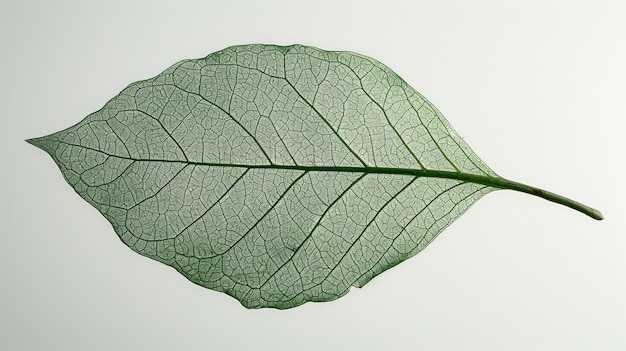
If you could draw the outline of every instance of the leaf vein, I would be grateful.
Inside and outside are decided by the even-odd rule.
[[[326,209],[319,218],[316,223],[307,235],[296,249],[292,253],[289,258],[270,275],[259,287],[260,289],[264,286],[284,267],[289,263],[302,248],[307,241],[311,238],[313,234],[320,225],[321,222],[325,217],[330,210],[349,190],[363,179],[367,175],[364,173],[357,178],[347,187],[341,192],[336,199],[328,205]]]

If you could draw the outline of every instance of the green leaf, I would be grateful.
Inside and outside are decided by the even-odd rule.
[[[108,219],[123,242],[138,253],[171,266],[196,284],[229,294],[249,308],[291,308],[309,301],[330,301],[345,295],[352,286],[361,287],[378,274],[417,254],[479,198],[496,189],[511,189],[525,192],[567,205],[600,220],[600,212],[552,193],[501,178],[480,160],[432,104],[381,62],[352,52],[332,52],[304,46],[245,45],[227,48],[201,59],[181,61],[152,79],[133,83],[99,110],[71,128],[48,136],[27,140],[52,155],[70,186]]]

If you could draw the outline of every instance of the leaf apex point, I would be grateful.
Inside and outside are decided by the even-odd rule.
[[[46,137],[35,137],[37,138],[33,138],[25,139],[26,142],[42,150],[47,152],[46,141]]]
[[[25,139],[26,142],[30,144],[35,146],[39,146],[39,139],[41,138],[28,138],[30,139]]]

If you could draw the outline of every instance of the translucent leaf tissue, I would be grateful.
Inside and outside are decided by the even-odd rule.
[[[74,126],[48,136],[27,140],[50,154],[70,186],[109,220],[120,239],[137,253],[172,266],[193,283],[231,295],[248,308],[292,308],[309,301],[330,301],[345,295],[352,286],[361,287],[377,275],[418,253],[477,200],[496,189],[510,189],[529,193],[570,207],[597,219],[603,219],[600,211],[553,193],[500,177],[481,161],[434,106],[385,65],[369,57],[349,52],[326,51],[306,46],[245,45],[227,48],[204,58],[180,61],[155,77],[129,85],[101,109]]]

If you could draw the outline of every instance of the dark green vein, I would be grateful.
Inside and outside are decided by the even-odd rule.
[[[426,238],[428,234],[434,225],[439,223],[440,220],[446,216],[450,215],[454,211],[458,205],[472,196],[477,193],[487,188],[483,186],[474,191],[467,195],[462,199],[454,204],[447,213],[440,217],[441,218],[436,218],[433,216],[434,221],[426,230],[424,234],[420,239],[416,246],[417,249],[421,251],[423,249],[431,242],[434,240],[437,234],[443,231],[451,222],[454,218],[446,223],[443,227],[436,231],[436,235],[434,236],[427,242],[425,246],[420,249],[419,247]],[[433,213],[429,208],[429,212]],[[468,184],[466,183],[460,183],[463,184]],[[460,213],[456,215],[460,215]]]
[[[188,91],[174,84],[162,84],[165,85],[171,86],[181,91],[194,96],[199,97],[203,101],[212,106],[218,109],[225,114],[234,122],[253,140],[270,164],[274,163],[273,162],[266,151],[253,134],[236,118],[233,115],[217,104],[207,99],[203,96],[201,94]]]
[[[233,243],[229,245],[228,249],[224,251],[213,256],[205,257],[208,258],[212,258],[217,256],[224,255],[232,249],[248,235],[256,226],[260,224],[271,211],[283,200],[285,196],[296,184],[301,179],[309,172],[304,171],[297,178],[292,181],[290,185],[286,188],[278,198],[263,214],[242,236]]]
[[[454,185],[439,193],[434,197],[427,203],[418,211],[414,215],[401,229],[396,236],[392,239],[390,244],[380,256],[378,260],[365,272],[350,285],[353,285],[361,280],[361,278],[370,272],[373,272],[373,268],[377,266],[385,255],[392,247],[397,239],[405,232],[410,224],[418,218],[419,218],[424,211],[433,203],[439,198],[450,191],[459,186],[467,183],[461,182]],[[367,282],[361,282],[360,287],[364,285]],[[425,232],[424,236],[427,234]],[[419,245],[417,243],[416,247]]]
[[[601,212],[569,198],[553,193],[549,191],[525,184],[499,177],[441,170],[377,167],[339,166],[316,166],[294,165],[262,164],[258,165],[230,164],[211,163],[175,160],[138,159],[115,155],[111,155],[102,151],[81,145],[69,143],[61,141],[57,142],[73,146],[80,147],[111,156],[135,161],[152,162],[166,162],[205,166],[226,167],[257,169],[272,169],[293,170],[327,172],[340,172],[374,174],[383,174],[400,175],[435,178],[452,179],[480,184],[500,189],[507,189],[527,193],[571,208],[587,215],[595,219],[600,220],[604,218]]]
[[[338,63],[346,67],[352,72],[359,82],[361,89],[366,95],[380,110],[383,114],[388,124],[392,129],[401,142],[404,146],[409,152],[419,165],[422,169],[426,168],[420,161],[413,151],[408,145],[389,118],[387,113],[385,109],[372,97],[364,87],[362,80],[351,67],[343,63],[339,62]]]
[[[148,200],[155,197],[156,196],[164,189],[181,173],[190,165],[188,164],[180,168],[170,179],[153,194],[144,198],[144,199],[138,202],[134,205],[132,206],[128,209],[129,211],[143,203]]]
[[[362,237],[366,231],[370,226],[389,204],[394,200],[406,189],[412,184],[413,184],[418,177],[414,177],[398,191],[385,202],[375,213],[371,220],[366,224],[357,237],[349,246],[344,252],[335,265],[331,268],[326,276],[321,281],[325,281],[341,264],[347,255],[349,254],[356,244]]]
[[[203,213],[194,220],[189,223],[189,224],[173,237],[174,238],[179,236],[187,230],[194,224],[201,219],[215,206],[232,190],[247,173],[250,169],[247,169],[228,187],[224,193],[209,206],[206,209]]]
[[[113,183],[125,174],[127,170],[131,168],[135,163],[131,161],[119,174],[110,180],[106,182],[91,185],[86,182],[83,178],[83,175],[87,172],[99,166],[103,165],[106,161],[93,167],[80,173],[80,178],[81,180],[86,186],[94,188],[97,187],[106,186]]]
[[[457,138],[450,134],[450,130],[447,128],[446,133],[449,137],[455,144],[457,147],[472,164],[479,170],[486,175],[490,173],[483,170],[473,159],[473,158],[468,155],[466,151],[467,147],[463,147],[458,143]],[[442,120],[442,116],[434,106],[429,101],[422,97],[427,105],[429,105],[431,109],[439,121],[442,126],[446,125]],[[449,128],[452,129],[451,125]],[[473,156],[477,157],[476,155]],[[457,135],[455,131],[456,136]]]
[[[325,211],[321,214],[316,223],[307,235],[299,245],[293,252],[288,259],[271,274],[259,287],[260,289],[264,286],[284,267],[290,262],[291,262],[297,253],[301,250],[305,243],[309,240],[320,225],[322,221],[333,206],[353,187],[361,180],[367,175],[363,174],[357,178],[341,193],[327,206]]]
[[[304,97],[296,88],[286,77],[287,76],[286,71],[287,73],[286,64],[286,55],[282,58],[284,58],[285,81],[291,88],[300,98],[305,104],[309,106],[334,134],[339,140],[347,149],[351,153],[355,156],[363,166],[367,166],[367,164],[348,144],[339,134],[338,131],[333,128],[325,117]]]
[[[404,94],[415,113],[420,123],[424,128],[433,142],[440,152],[441,154],[456,171],[460,173],[460,170],[445,153],[439,144],[437,140],[435,140],[431,132],[429,127],[424,123],[418,111],[420,107],[424,105],[426,103],[426,99],[418,94],[424,101],[417,109],[407,94],[405,86],[401,88]],[[433,114],[436,114],[436,111],[432,111]],[[407,84],[408,89],[409,88]]]

